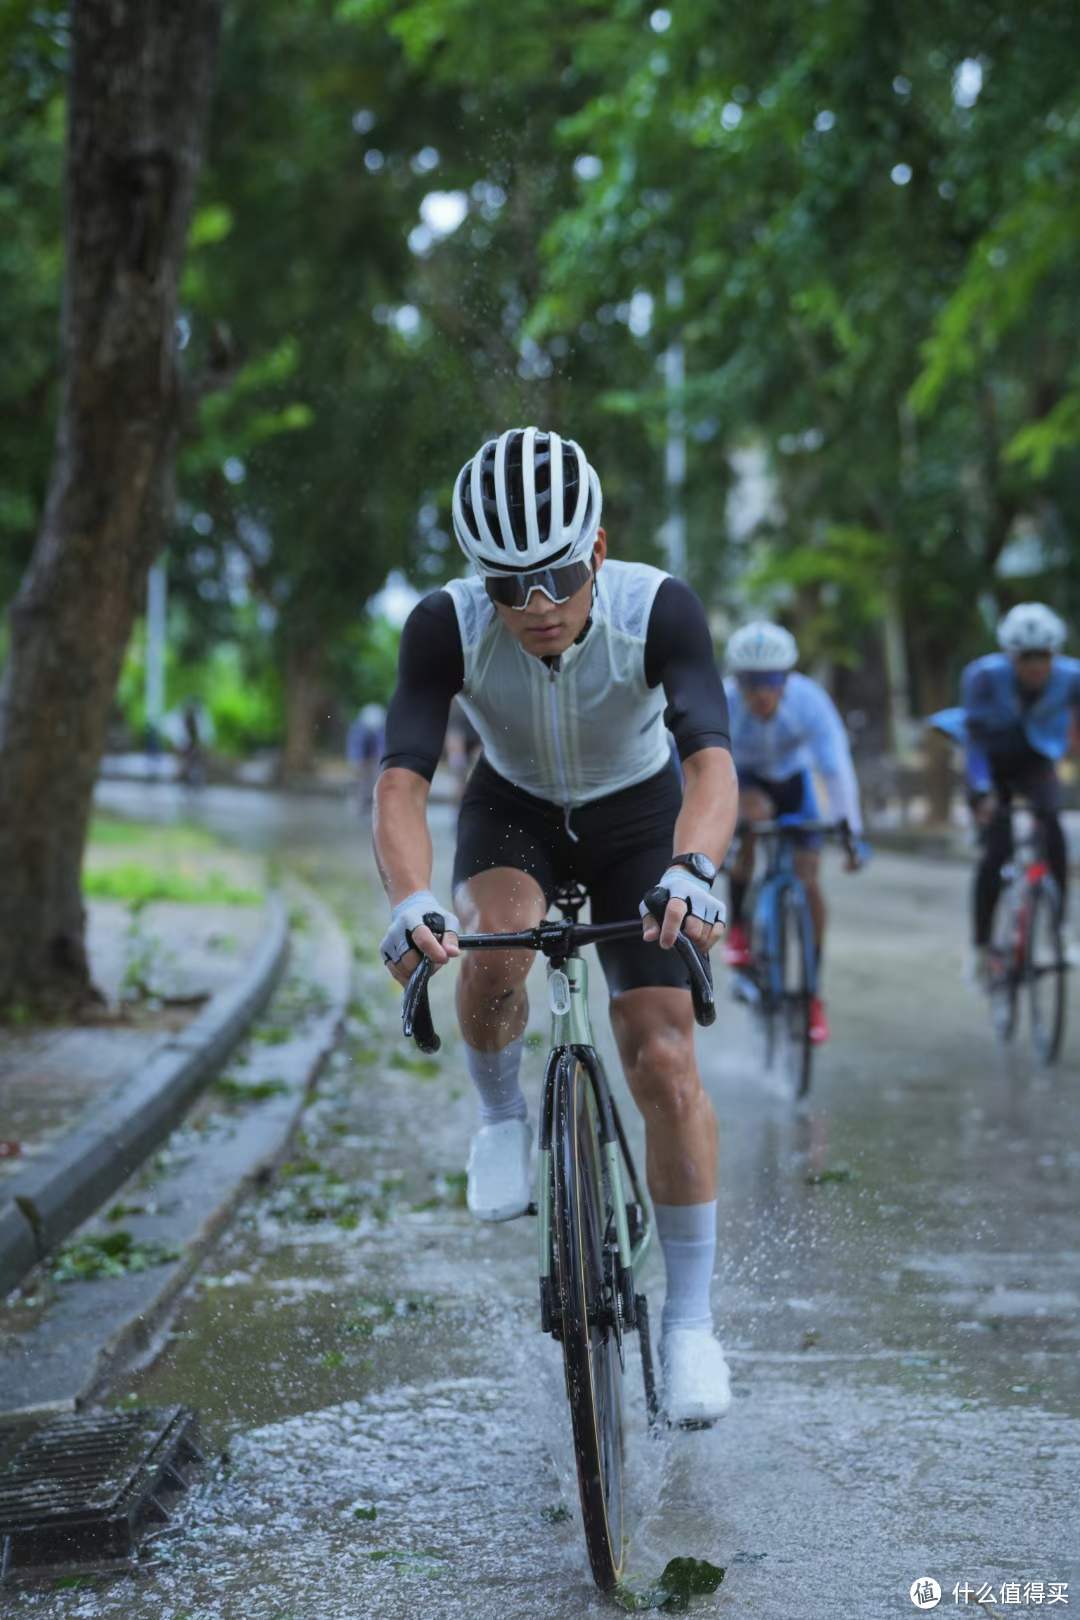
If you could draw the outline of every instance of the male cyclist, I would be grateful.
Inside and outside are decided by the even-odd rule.
[[[702,606],[687,586],[646,565],[607,561],[599,479],[576,442],[529,428],[511,430],[484,444],[459,472],[453,495],[454,533],[476,573],[423,597],[406,623],[375,806],[375,853],[393,911],[382,954],[396,980],[405,982],[422,952],[440,966],[456,955],[459,931],[523,930],[540,924],[560,882],[576,878],[590,891],[593,922],[622,919],[641,909],[644,939],[600,946],[615,1034],[630,1090],[645,1119],[648,1181],[668,1277],[660,1346],[668,1415],[674,1421],[711,1421],[730,1404],[729,1372],[712,1328],[709,1289],[716,1251],[716,1120],[695,1063],[691,999],[673,942],[680,927],[705,950],[714,944],[723,925],[723,907],[709,892],[734,828],[737,795],[724,698]],[[478,1094],[480,1122],[468,1160],[467,1200],[474,1217],[495,1222],[523,1214],[531,1199],[531,1131],[519,1080],[527,1004],[528,952],[467,953],[457,974],[457,1005],[468,1070]],[[432,847],[425,814],[430,785],[455,694],[484,745],[461,802],[453,880],[454,913],[431,893]],[[661,928],[640,907],[643,895],[661,883],[672,895]],[[445,919],[441,945],[421,920],[432,911]],[[681,790],[665,724],[676,740],[686,781]]]
[[[977,982],[985,982],[993,914],[1002,886],[1001,868],[1011,858],[1013,846],[1010,807],[1015,796],[1024,796],[1043,828],[1048,861],[1065,905],[1068,871],[1066,845],[1059,817],[1059,785],[1055,766],[1070,748],[1072,724],[1080,714],[1080,661],[1061,655],[1067,627],[1051,609],[1040,603],[1022,603],[1011,609],[998,626],[999,652],[983,656],[966,666],[960,682],[969,799],[980,831],[983,853],[975,874],[973,896],[974,971]],[[933,720],[947,720],[952,710]]]
[[[845,729],[833,702],[819,683],[793,670],[799,656],[795,638],[782,626],[757,620],[740,628],[728,641],[727,661],[731,674],[725,682],[729,705],[732,746],[740,783],[739,816],[749,822],[793,815],[809,820],[820,817],[810,770],[816,769],[825,782],[832,819],[846,822],[856,836],[862,827],[858,788]],[[742,841],[730,878],[730,925],[725,944],[725,962],[736,969],[751,965],[751,946],[744,918],[745,898],[753,873],[755,839],[750,831]],[[820,971],[827,910],[819,880],[820,837],[799,833],[795,866],[807,892],[814,927]],[[823,999],[816,995],[810,1009],[810,1039],[819,1045],[828,1040],[829,1030]],[[860,863],[856,854],[848,853],[846,870],[856,871]]]

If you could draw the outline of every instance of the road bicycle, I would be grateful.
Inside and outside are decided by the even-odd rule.
[[[593,1576],[599,1589],[610,1592],[620,1581],[624,1563],[623,1426],[622,1387],[627,1335],[638,1332],[649,1425],[659,1420],[647,1301],[637,1282],[653,1233],[652,1219],[619,1114],[593,1041],[588,1012],[588,972],[579,950],[589,943],[640,936],[641,919],[584,926],[576,921],[588,895],[579,885],[567,885],[554,898],[562,917],[519,932],[461,935],[460,949],[526,949],[546,957],[552,1042],[545,1073],[539,1138],[537,1200],[529,1212],[538,1214],[540,1327],[562,1346],[585,1539]],[[432,965],[425,957],[412,974],[403,999],[403,1030],[426,1053],[440,1049],[427,995]],[[697,1023],[705,1025],[715,1020],[715,1005],[708,961],[683,933],[675,941],[687,970]],[[645,899],[651,914],[661,921],[669,894],[656,888]],[[442,932],[439,917],[424,917],[432,932]]]
[[[736,970],[736,993],[749,1007],[759,1027],[765,1069],[780,1073],[797,1100],[806,1097],[811,1083],[814,1049],[810,1036],[812,999],[817,993],[818,962],[812,918],[806,889],[795,868],[796,840],[807,835],[838,840],[849,853],[856,852],[856,841],[846,822],[832,824],[790,816],[768,821],[739,823],[736,836],[750,832],[766,848],[765,868],[752,893],[751,965]]]
[[[1046,857],[1044,829],[1037,815],[1032,817],[1030,829],[1013,838],[1014,858],[1001,869],[1005,885],[995,910],[988,964],[988,987],[992,1020],[996,1034],[1003,1043],[1011,1043],[1018,1025],[1021,991],[1027,991],[1032,1043],[1039,1061],[1048,1067],[1056,1061],[1064,1035],[1067,963],[1063,947],[1061,894]],[[1014,806],[1002,806],[995,814],[1012,818]]]

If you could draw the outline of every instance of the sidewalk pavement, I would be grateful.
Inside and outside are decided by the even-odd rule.
[[[281,899],[272,897],[259,903],[156,901],[135,909],[120,900],[91,900],[88,905],[88,943],[94,979],[108,1001],[99,1024],[0,1031],[0,1297],[126,1179],[136,1164],[155,1148],[242,1035],[272,991],[285,962],[289,931]],[[264,890],[261,864],[228,852],[229,872],[257,894]]]
[[[87,1190],[82,1222],[52,1265],[40,1265],[0,1303],[0,1463],[25,1422],[101,1400],[122,1369],[153,1345],[174,1302],[245,1196],[269,1176],[288,1148],[316,1075],[336,1043],[351,991],[353,961],[350,940],[329,909],[309,888],[287,876],[284,905],[261,913],[268,928],[244,970],[138,1071],[122,1081],[76,1129],[38,1157],[36,1168],[53,1163],[52,1189],[61,1194],[68,1186],[58,1161],[64,1153]],[[222,1043],[208,1026],[221,1012],[229,1015],[227,1076],[208,1084],[222,1064]],[[289,928],[289,967],[273,985]],[[178,1055],[189,1064],[177,1085],[174,1066]],[[173,1066],[172,1088],[162,1088],[161,1075]],[[0,1257],[3,1243],[3,1189],[0,1185]],[[253,1025],[260,996],[266,1005]]]

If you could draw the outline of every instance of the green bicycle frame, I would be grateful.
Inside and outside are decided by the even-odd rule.
[[[588,1011],[588,969],[584,958],[573,955],[557,966],[548,965],[548,997],[552,1016],[550,1042],[551,1055],[565,1048],[594,1046]],[[652,1237],[652,1221],[644,1221],[641,1237],[631,1246],[618,1138],[603,1143],[614,1204],[620,1268],[633,1274],[644,1260]],[[541,1286],[550,1278],[552,1250],[552,1199],[551,1150],[542,1148],[538,1156],[538,1237]],[[595,1100],[590,1096],[590,1105],[595,1108]]]

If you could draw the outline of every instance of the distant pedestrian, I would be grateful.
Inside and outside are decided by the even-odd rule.
[[[351,801],[359,815],[370,815],[374,787],[384,743],[386,710],[380,703],[370,702],[361,708],[349,728],[346,743],[346,757],[352,768],[353,778],[350,788]]]
[[[205,757],[203,743],[203,729],[198,706],[193,700],[184,705],[181,716],[182,732],[179,753],[180,758],[179,779],[184,785],[195,788],[203,787],[205,780]]]

